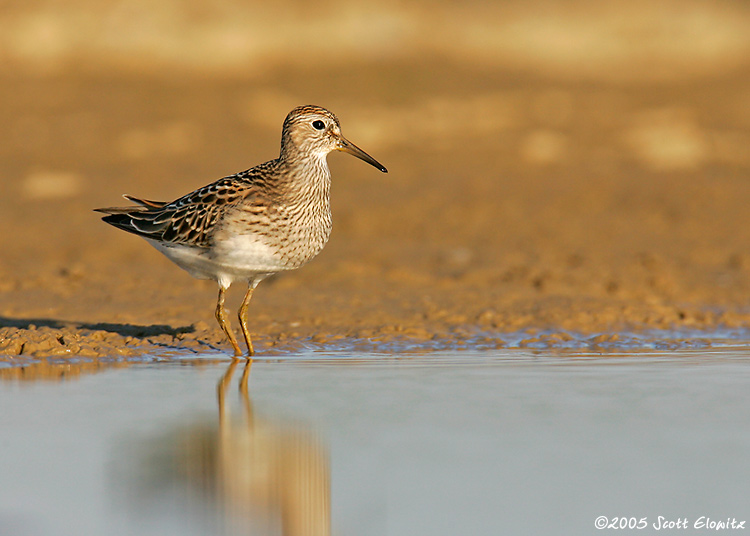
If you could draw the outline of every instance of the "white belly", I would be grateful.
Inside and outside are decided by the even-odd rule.
[[[196,278],[216,280],[222,287],[227,288],[235,281],[247,282],[261,279],[269,275],[285,269],[277,252],[254,235],[234,235],[221,240],[211,249],[194,247],[178,244],[164,244],[157,241],[147,240],[156,248],[176,264]]]

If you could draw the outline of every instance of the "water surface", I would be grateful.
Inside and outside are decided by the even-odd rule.
[[[655,533],[658,521],[687,518],[690,533],[700,517],[750,519],[750,350],[726,347],[669,352],[590,354],[535,351],[445,352],[414,356],[307,352],[252,364],[248,397],[239,392],[242,364],[227,378],[229,362],[215,356],[134,363],[76,377],[72,370],[65,381],[5,381],[0,385],[0,534],[59,535],[325,534],[350,535],[405,535],[594,534],[598,516],[646,518],[648,525],[637,533]],[[217,399],[217,384],[226,378],[222,399]]]

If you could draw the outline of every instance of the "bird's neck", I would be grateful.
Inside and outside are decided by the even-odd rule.
[[[284,189],[291,200],[315,199],[328,205],[331,178],[325,154],[307,154],[303,155],[299,154],[282,154],[279,159],[280,164],[286,169],[288,179]]]

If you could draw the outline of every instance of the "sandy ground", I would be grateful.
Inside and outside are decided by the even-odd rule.
[[[542,339],[551,345],[579,333],[586,346],[614,340],[622,331],[649,329],[713,330],[721,326],[750,328],[750,77],[746,66],[711,72],[692,71],[666,79],[566,76],[435,55],[384,60],[370,57],[343,65],[295,65],[256,73],[140,70],[77,66],[55,71],[0,71],[0,155],[0,355],[134,356],[147,352],[229,350],[213,317],[216,284],[194,280],[141,240],[102,223],[92,208],[121,204],[121,193],[168,201],[218,178],[277,156],[282,118],[296,104],[316,103],[338,114],[345,135],[388,167],[387,176],[344,154],[332,154],[334,230],[327,248],[307,266],[261,283],[251,307],[251,327],[260,353],[348,345],[354,349],[377,350],[405,342],[432,348],[505,347],[509,334],[528,329],[528,342],[542,329],[559,334]],[[231,288],[229,306],[234,311],[245,289]]]

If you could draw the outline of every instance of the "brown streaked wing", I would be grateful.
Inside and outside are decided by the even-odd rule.
[[[204,247],[208,247],[211,231],[228,208],[242,201],[250,194],[246,189],[229,187],[216,183],[190,194],[173,202],[159,210],[152,220],[154,227],[159,229],[162,241]],[[135,220],[149,213],[134,214]]]
[[[269,161],[256,167],[221,179],[169,203],[165,203],[141,199],[126,194],[126,198],[141,206],[103,208],[95,210],[108,214],[103,220],[121,229],[150,239],[177,244],[184,244],[199,247],[209,247],[211,234],[227,209],[254,197],[260,205],[263,198],[272,197],[275,190],[274,178],[277,161]]]

